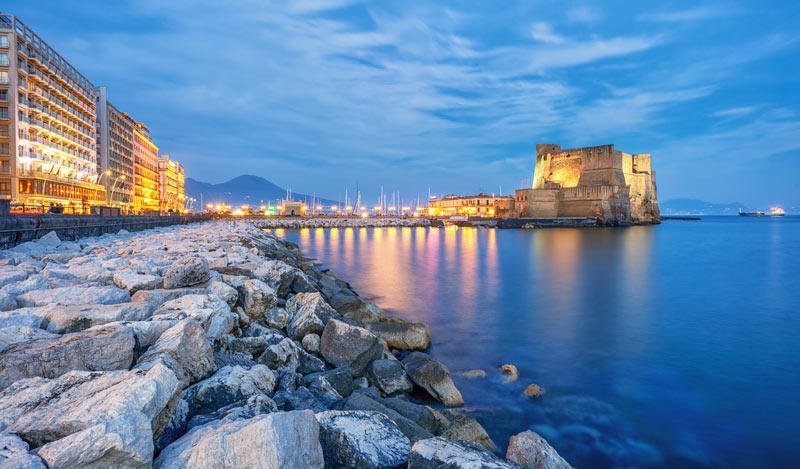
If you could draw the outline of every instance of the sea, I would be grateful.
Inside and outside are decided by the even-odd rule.
[[[363,299],[377,303],[391,315],[430,325],[432,339],[429,352],[447,366],[466,401],[463,410],[477,419],[504,453],[510,436],[528,429],[541,434],[573,466],[583,468],[642,467],[800,467],[800,217],[758,218],[711,216],[696,220],[666,220],[661,225],[617,228],[563,228],[526,230],[475,228],[362,228],[271,230],[277,235],[291,241],[352,285]],[[500,368],[507,363],[518,367],[518,380],[509,382]],[[538,399],[523,395],[524,388],[532,383],[545,391]],[[466,378],[462,373],[478,369],[486,371],[485,378]]]

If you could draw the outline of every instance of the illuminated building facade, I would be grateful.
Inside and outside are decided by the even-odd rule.
[[[504,202],[513,201],[513,197],[509,196],[499,196],[482,194],[471,196],[462,196],[448,195],[441,199],[432,199],[428,201],[428,214],[432,216],[446,216],[461,215],[487,217],[493,217],[497,215],[497,211],[495,205],[499,202]]]
[[[170,212],[181,212],[184,207],[185,198],[184,191],[184,171],[182,165],[178,162],[170,159],[168,154],[164,154],[159,157],[158,163],[159,165],[159,187],[160,209],[162,214],[166,214]]]
[[[133,209],[135,176],[134,165],[134,148],[136,123],[129,115],[118,110],[107,100],[106,87],[99,87],[98,92],[98,102],[97,106],[98,122],[98,147],[100,180],[106,188],[106,204],[115,207],[119,207],[123,213],[128,213]]]
[[[88,210],[88,206],[106,203],[105,187],[101,184],[96,147],[96,96],[94,86],[51,47],[13,15],[0,14],[0,197],[29,205],[47,206],[53,204]]]
[[[134,183],[133,211],[137,214],[158,214],[160,210],[159,190],[158,155],[159,149],[152,141],[149,134],[149,130],[143,123],[136,123],[133,131],[134,137],[133,143]]]

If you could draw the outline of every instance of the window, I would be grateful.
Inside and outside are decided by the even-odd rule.
[[[4,182],[0,182],[0,194],[5,195],[10,195],[11,191],[11,187],[10,182],[6,181]]]
[[[0,47],[9,47],[9,44],[7,35],[0,35]]]
[[[9,82],[9,76],[7,71],[0,71],[0,83],[3,84],[8,84]]]
[[[0,107],[0,118],[4,118],[7,119],[9,118],[8,107]]]
[[[8,160],[3,160],[5,161],[0,162],[0,172],[3,173],[9,173],[10,171],[10,165]]]
[[[10,150],[9,143],[0,143],[0,154],[5,155],[6,155],[10,154]]]
[[[9,63],[8,54],[6,53],[0,53],[0,65],[8,65]]]
[[[9,101],[9,91],[5,89],[0,89],[0,101]]]

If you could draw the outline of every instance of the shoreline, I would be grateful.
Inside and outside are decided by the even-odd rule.
[[[388,317],[378,305],[363,302],[350,285],[302,253],[297,246],[244,221],[225,220],[61,242],[54,233],[0,253],[0,438],[15,448],[7,462],[54,467],[111,463],[119,467],[234,466],[223,455],[235,454],[238,462],[264,456],[287,467],[331,467],[354,462],[361,467],[466,467],[477,462],[485,467],[529,467],[524,462],[546,461],[554,467],[570,467],[542,438],[529,430],[512,438],[505,460],[477,420],[456,410],[464,403],[445,366],[426,353],[431,335],[427,325]],[[293,444],[292,448],[272,445],[267,433]],[[446,407],[438,410],[426,405],[436,400]]]

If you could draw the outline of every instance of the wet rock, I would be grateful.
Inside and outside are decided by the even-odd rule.
[[[101,372],[72,371],[56,379],[35,378],[18,381],[0,393],[0,427],[7,426],[5,432],[17,434],[35,448],[100,424],[120,418],[133,418],[137,413],[146,416],[152,430],[150,439],[159,434],[168,420],[168,406],[179,394],[181,385],[172,371],[162,365],[156,365],[146,373],[142,370]]]
[[[380,403],[390,409],[395,411],[404,417],[412,421],[432,434],[438,435],[451,423],[442,415],[428,406],[416,404],[396,397],[387,398],[380,399]]]
[[[41,329],[35,329],[24,326],[8,326],[10,327],[0,328],[0,352],[1,352],[10,345],[31,340],[40,339],[52,339],[58,335]]]
[[[379,412],[391,419],[411,442],[433,437],[431,433],[403,415],[379,402],[380,398],[379,393],[374,399],[360,392],[371,388],[367,388],[354,393],[347,398],[333,406],[337,410],[362,410]]]
[[[265,321],[268,326],[275,329],[279,330],[284,329],[288,321],[289,317],[287,312],[285,308],[278,307],[274,307],[269,310],[265,313]]]
[[[277,306],[277,297],[275,291],[262,281],[255,279],[251,279],[244,282],[243,287],[243,308],[248,317],[252,319],[264,320],[266,311]]]
[[[214,375],[187,388],[182,395],[182,399],[188,403],[189,409],[188,419],[197,414],[205,414],[213,412],[221,408],[240,401],[245,401],[253,396],[260,395],[266,397],[270,396],[275,386],[275,377],[272,371],[263,365],[256,365],[248,370],[238,366],[221,368]]]
[[[323,451],[326,467],[357,468],[361,469],[402,467],[407,463],[411,445],[409,440],[388,417],[378,412],[358,411],[329,411],[315,414],[319,425],[319,436]]]
[[[133,415],[100,423],[40,447],[34,452],[51,468],[108,467],[127,469],[142,469],[150,467],[153,455],[152,432],[149,419],[139,412]]]
[[[448,406],[458,406],[463,404],[463,399],[461,394],[455,386],[449,372],[445,366],[429,355],[421,352],[413,352],[401,361],[408,375],[414,383],[424,389],[433,397]]]
[[[525,396],[537,398],[544,394],[544,390],[539,385],[535,384],[529,384],[525,389],[523,393]]]
[[[501,370],[506,376],[506,382],[515,382],[518,378],[518,371],[516,366],[510,364],[506,364],[501,366]]]
[[[191,430],[195,427],[205,425],[215,421],[220,420],[222,424],[249,419],[259,415],[278,412],[279,410],[276,403],[269,397],[261,395],[253,395],[244,402],[238,402],[219,409],[211,414],[199,415],[192,418],[187,425],[187,430]]]
[[[208,281],[210,277],[209,272],[208,263],[206,259],[202,257],[186,257],[176,261],[168,268],[164,274],[163,285],[165,289],[169,289],[192,286]]]
[[[321,337],[320,350],[326,361],[337,367],[347,365],[353,370],[354,376],[361,376],[370,362],[380,358],[383,350],[378,338],[365,329],[334,319],[330,319],[327,324]]]
[[[481,424],[473,417],[469,415],[458,413],[449,410],[445,410],[440,413],[449,420],[449,424],[439,435],[450,440],[470,441],[481,445],[488,450],[493,452],[497,451],[497,447]]]
[[[321,339],[319,335],[314,333],[312,333],[303,337],[302,344],[305,350],[310,353],[314,354],[319,353],[320,349],[320,341]]]
[[[299,468],[319,469],[323,467],[323,455],[319,440],[319,427],[312,411],[283,412],[257,416],[251,419],[222,424],[212,424],[197,428],[166,448],[153,463],[154,469],[175,469],[189,467],[220,467]]]
[[[336,317],[336,312],[324,299],[321,294],[315,292],[310,293],[300,293],[288,300],[286,307],[288,313],[292,316],[286,328],[288,333],[293,339],[300,340],[306,335],[312,333],[321,334],[325,326],[330,319]]]
[[[366,323],[365,328],[386,342],[390,348],[401,350],[424,350],[428,347],[430,340],[430,329],[426,324],[420,323],[389,322]]]
[[[536,433],[529,430],[511,437],[506,456],[508,462],[516,464],[525,468],[536,469],[571,469],[570,464],[566,461],[548,444],[546,440]]]
[[[99,326],[85,331],[66,335],[29,341],[11,345],[0,353],[0,389],[4,389],[16,381],[34,377],[55,378],[73,370],[99,371],[104,370],[128,370],[134,358],[135,337],[131,328]]]
[[[149,369],[157,363],[162,363],[171,369],[181,381],[187,384],[196,382],[208,376],[216,370],[212,349],[202,328],[197,322],[190,319],[185,319],[164,332],[155,343],[138,361],[136,368],[143,369]]]
[[[131,299],[128,292],[115,287],[107,286],[72,286],[70,287],[65,287],[42,290],[33,290],[19,295],[16,300],[19,305],[23,307],[29,306],[62,305],[97,304],[115,304],[129,302]]]
[[[413,389],[413,385],[400,362],[396,360],[388,360],[382,359],[373,361],[368,367],[367,376],[370,381],[384,394],[389,395],[399,391],[409,392]]]
[[[474,369],[476,370],[471,370],[461,373],[461,376],[469,379],[478,378],[485,378],[487,375],[485,371],[480,369]]]
[[[0,469],[48,469],[39,457],[28,452],[30,446],[17,436],[5,433],[0,433]]]
[[[473,469],[477,468],[486,469],[515,469],[515,466],[498,459],[494,456],[465,442],[452,441],[441,437],[435,437],[415,442],[411,448],[409,460],[408,469]]]
[[[377,323],[386,320],[386,312],[374,303],[361,303],[358,308],[345,314],[345,317],[355,320],[358,324],[363,326],[369,323]]]
[[[304,386],[311,388],[317,383],[318,386],[331,388],[335,390],[340,396],[345,397],[349,396],[353,390],[352,370],[348,366],[343,366],[336,369],[308,374],[303,379]]]
[[[119,321],[144,321],[150,318],[155,308],[152,304],[137,302],[129,302],[109,305],[85,305],[51,306],[39,308],[36,314],[41,314],[47,321],[47,330],[52,332],[61,333],[77,332],[92,327]]]

